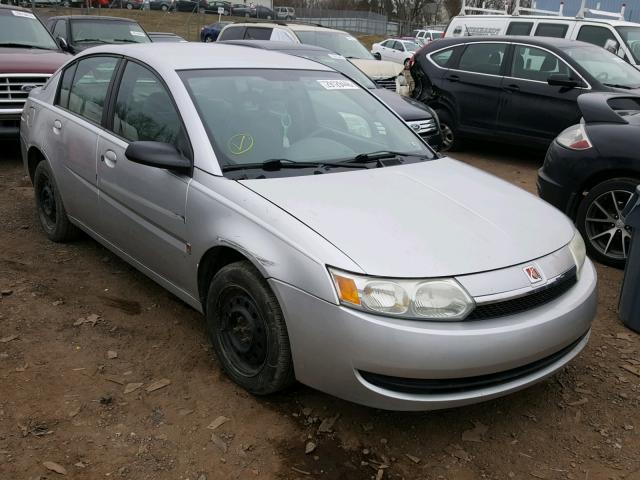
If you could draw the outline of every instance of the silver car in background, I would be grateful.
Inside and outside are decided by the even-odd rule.
[[[366,90],[330,68],[301,58],[239,46],[191,44],[97,47],[72,59],[43,88],[32,91],[22,117],[21,144],[25,167],[34,184],[38,216],[51,241],[69,241],[79,228],[205,315],[214,348],[227,375],[254,395],[270,394],[288,386],[295,380],[336,396],[373,407],[398,410],[428,410],[463,405],[500,396],[538,382],[564,366],[586,346],[596,307],[596,272],[572,223],[551,206],[518,188],[450,158],[440,158],[393,112]]]

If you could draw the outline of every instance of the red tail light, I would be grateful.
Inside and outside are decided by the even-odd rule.
[[[409,69],[411,69],[413,66],[415,62],[415,54],[410,57],[408,64]]]
[[[560,133],[556,139],[557,142],[564,147],[573,150],[586,150],[592,148],[592,145],[582,124],[578,124],[570,127]]]

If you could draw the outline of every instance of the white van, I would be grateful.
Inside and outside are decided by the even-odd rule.
[[[444,32],[442,30],[428,29],[424,29],[422,30],[414,30],[413,32],[416,43],[420,45],[425,45],[438,38],[442,37]]]
[[[563,16],[563,6],[561,2],[558,11],[551,11],[520,7],[520,1],[516,0],[513,14],[509,15],[503,10],[469,7],[464,1],[459,15],[452,18],[445,32],[445,37],[488,35],[509,35],[554,37],[578,40],[604,47],[640,69],[640,24],[624,20],[624,4],[620,12],[610,12],[585,8],[585,0],[582,1],[582,6],[576,18]],[[586,15],[595,15],[608,18],[586,18]]]

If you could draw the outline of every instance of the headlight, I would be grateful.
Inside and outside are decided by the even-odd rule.
[[[579,275],[584,264],[586,256],[586,247],[583,239],[581,235],[578,230],[575,230],[574,235],[572,239],[569,244],[569,248],[576,264],[577,270],[578,275]]]
[[[332,279],[341,304],[348,307],[379,314],[396,317],[427,320],[462,320],[474,309],[475,303],[473,299],[455,279],[436,279],[414,280],[377,278],[359,275],[329,268]]]

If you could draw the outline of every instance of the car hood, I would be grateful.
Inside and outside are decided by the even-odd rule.
[[[350,61],[363,71],[370,77],[374,79],[379,79],[390,78],[398,76],[404,69],[403,65],[398,63],[371,59],[361,59],[349,58]]]
[[[0,51],[0,64],[2,69],[2,73],[23,73],[46,74],[52,74],[63,64],[71,58],[67,54],[54,50],[44,50],[24,48],[2,48]]]
[[[361,267],[364,272],[371,275],[405,278],[452,276],[492,270],[526,262],[554,252],[570,242],[575,228],[564,215],[538,198],[506,182],[460,162],[446,158],[436,160],[392,167],[315,175],[269,179],[243,180],[242,184],[281,208],[325,238]]]
[[[370,89],[374,95],[384,102],[400,116],[406,121],[422,120],[434,118],[433,111],[429,108],[409,97],[402,96],[390,90],[383,88]]]

